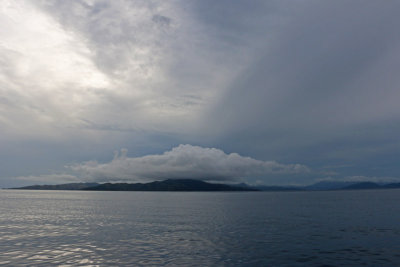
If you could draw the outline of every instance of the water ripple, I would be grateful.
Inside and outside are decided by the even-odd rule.
[[[400,266],[400,209],[397,204],[400,199],[399,191],[394,190],[389,193],[374,192],[276,193],[176,193],[100,192],[6,191],[2,190],[0,196],[0,265],[61,266],[305,266]],[[375,193],[374,198],[369,197],[371,193]]]

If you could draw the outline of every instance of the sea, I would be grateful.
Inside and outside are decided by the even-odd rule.
[[[387,190],[338,191],[314,192],[102,192],[68,191],[0,190],[0,265],[9,266],[400,266],[400,189]]]

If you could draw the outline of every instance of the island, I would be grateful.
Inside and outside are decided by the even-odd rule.
[[[366,190],[389,189],[396,189],[400,188],[400,183],[391,183],[381,184],[370,182],[352,182],[348,181],[342,182],[323,181],[307,186],[276,186],[254,185],[249,185],[245,183],[235,184],[212,183],[194,179],[167,179],[167,180],[144,183],[73,183],[53,185],[36,185],[14,188],[6,188],[9,189],[32,190],[74,190],[97,191],[183,191],[191,192],[198,191],[286,191],[326,191],[349,190]]]
[[[10,189],[33,190],[76,190],[99,191],[259,191],[259,189],[244,186],[215,183],[210,183],[198,180],[190,179],[169,179],[162,181],[157,181],[146,183],[106,183],[102,184],[94,183],[79,183],[55,185],[37,185],[15,188],[10,188]]]

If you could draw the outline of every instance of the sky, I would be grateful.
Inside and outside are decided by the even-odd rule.
[[[174,178],[189,178],[215,182],[279,185],[304,185],[322,181],[363,181],[386,182],[400,181],[400,76],[398,72],[400,68],[400,1],[342,0],[315,1],[257,0],[236,1],[182,0],[159,1],[145,0],[2,0],[0,8],[0,187],[77,182],[144,182]]]

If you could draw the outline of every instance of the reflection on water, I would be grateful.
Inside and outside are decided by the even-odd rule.
[[[0,265],[116,266],[129,265],[134,266],[288,266],[400,266],[400,190],[337,192],[225,193],[129,192],[33,191],[1,190],[0,197]]]

